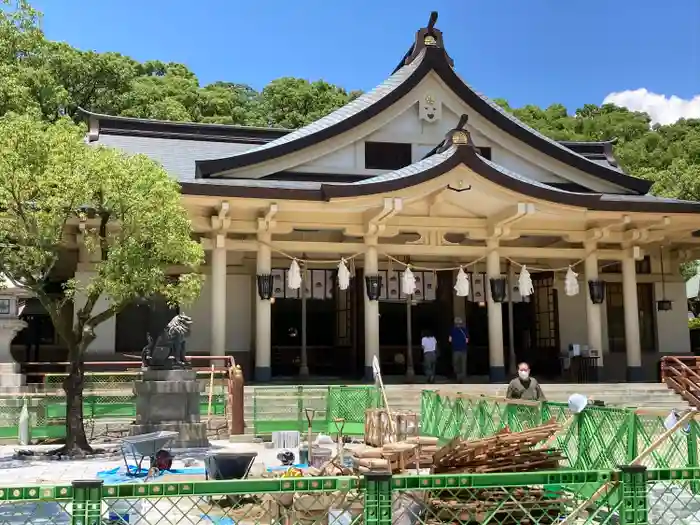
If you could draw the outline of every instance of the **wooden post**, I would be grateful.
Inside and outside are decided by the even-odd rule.
[[[208,395],[207,419],[207,429],[210,425],[212,406],[213,394],[214,382],[215,366],[216,365],[212,364],[210,370],[209,392]]]
[[[230,397],[231,401],[230,420],[230,435],[241,435],[245,433],[244,412],[244,377],[240,365],[236,365],[232,367],[231,382],[231,388]]]

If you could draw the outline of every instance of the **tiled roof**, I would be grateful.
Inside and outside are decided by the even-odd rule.
[[[132,154],[144,154],[161,164],[171,176],[181,182],[187,182],[195,179],[195,164],[196,160],[219,158],[250,149],[253,145],[224,142],[197,141],[181,139],[159,138],[140,136],[100,134],[97,144],[117,148]]]
[[[350,117],[359,113],[370,106],[378,102],[400,86],[409,78],[420,65],[425,55],[424,51],[414,62],[401,68],[381,84],[351,102],[316,121],[308,125],[298,129],[266,144],[248,151],[255,151],[269,149],[316,133]]]

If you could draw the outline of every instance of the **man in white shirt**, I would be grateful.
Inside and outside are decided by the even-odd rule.
[[[435,379],[435,372],[437,356],[437,341],[430,331],[425,330],[422,335],[421,344],[423,351],[423,360],[424,372],[428,383],[434,383]]]

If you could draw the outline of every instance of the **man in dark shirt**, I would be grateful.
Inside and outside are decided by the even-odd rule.
[[[530,376],[530,368],[528,364],[523,362],[518,364],[518,377],[512,380],[509,385],[506,394],[507,399],[518,399],[532,401],[547,401],[537,380]]]
[[[452,349],[453,367],[457,382],[461,383],[466,380],[467,370],[467,350],[469,339],[468,331],[462,319],[458,317],[454,319],[454,325],[451,331],[449,339]]]

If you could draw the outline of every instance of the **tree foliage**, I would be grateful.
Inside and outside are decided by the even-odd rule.
[[[82,425],[82,362],[86,350],[95,337],[95,328],[137,299],[160,295],[177,304],[190,303],[198,294],[200,283],[197,269],[204,259],[201,245],[192,239],[189,219],[181,201],[178,184],[155,162],[144,156],[129,156],[116,150],[89,146],[84,142],[85,129],[65,117],[50,124],[33,116],[9,113],[0,118],[0,265],[9,279],[33,292],[45,308],[68,351],[71,364],[70,376],[64,385],[68,396],[69,423],[67,449],[88,449]],[[61,275],[60,264],[76,241],[79,235],[94,262],[94,276],[86,283]],[[47,285],[55,279],[65,282],[63,293],[55,294]],[[172,266],[186,268],[176,281],[166,273]],[[96,307],[99,298],[106,298],[108,305],[101,310]],[[83,301],[73,301],[77,291],[83,296]]]

